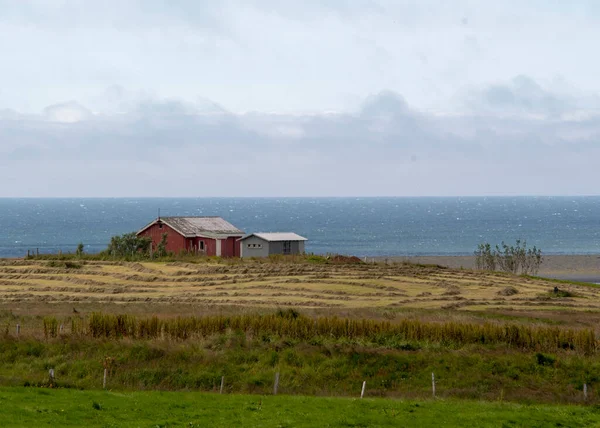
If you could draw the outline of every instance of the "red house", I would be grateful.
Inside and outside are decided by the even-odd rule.
[[[220,217],[159,217],[136,233],[140,236],[146,236],[152,238],[152,248],[155,250],[163,235],[167,233],[167,251],[176,253],[187,251],[211,256],[234,257],[239,257],[241,253],[239,240],[245,233]]]

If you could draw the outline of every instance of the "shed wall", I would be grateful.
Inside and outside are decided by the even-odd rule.
[[[278,241],[274,242],[270,242],[269,250],[269,254],[283,254],[284,241]],[[291,250],[289,254],[300,254],[304,252],[304,241],[291,241]]]
[[[241,258],[254,257],[268,257],[270,253],[269,252],[269,242],[255,236],[253,236],[238,242],[241,244]],[[259,249],[258,245],[262,246]],[[252,246],[256,244],[256,247]]]

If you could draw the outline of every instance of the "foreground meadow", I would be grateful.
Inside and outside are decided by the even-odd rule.
[[[276,375],[279,379],[279,394],[328,397],[360,395],[361,384],[366,381],[365,396],[423,400],[432,396],[431,374],[436,374],[436,397],[446,400],[460,399],[528,403],[600,405],[600,345],[599,338],[600,313],[599,288],[587,284],[550,281],[538,278],[402,263],[393,265],[360,263],[353,259],[329,260],[308,257],[299,259],[252,260],[248,261],[199,259],[143,263],[91,260],[0,260],[0,386],[93,390],[102,388],[106,370],[106,388],[115,391],[163,390],[219,392],[222,379],[225,394],[272,394]]]
[[[144,392],[122,393],[95,391],[55,390],[24,388],[1,388],[0,400],[3,410],[0,414],[0,425],[15,427],[45,426],[132,427],[234,427],[395,427],[400,426],[441,427],[467,426],[488,427],[536,427],[559,426],[571,427],[598,426],[600,422],[600,410],[596,407],[569,406],[523,405],[498,402],[460,401],[452,400],[406,401],[383,399],[353,399],[277,396],[222,395],[187,392],[174,393],[162,392]]]

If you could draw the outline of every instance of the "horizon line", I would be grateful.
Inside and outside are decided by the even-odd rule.
[[[394,198],[494,198],[525,197],[548,198],[559,197],[557,198],[572,197],[600,197],[600,194],[478,194],[474,195],[328,195],[320,196],[312,195],[290,196],[277,195],[271,196],[171,196],[0,196],[0,200],[3,199],[309,199],[347,199],[352,198],[371,199]]]

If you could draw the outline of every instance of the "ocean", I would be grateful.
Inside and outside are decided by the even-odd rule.
[[[84,243],[86,252],[98,252],[106,248],[111,236],[138,230],[156,217],[159,209],[162,216],[221,216],[246,232],[292,231],[309,238],[306,251],[320,254],[335,253],[363,256],[471,255],[479,243],[513,243],[517,239],[526,239],[529,247],[535,245],[546,254],[600,254],[600,196],[589,197],[458,197],[306,198],[37,198],[0,198],[0,257],[23,257],[28,250],[39,249],[39,253],[74,252],[79,241]]]

